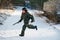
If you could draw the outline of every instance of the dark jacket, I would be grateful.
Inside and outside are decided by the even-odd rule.
[[[24,24],[28,24],[30,19],[31,19],[31,22],[34,22],[34,18],[33,15],[32,15],[27,12],[28,13],[23,14],[22,12],[21,19],[17,22],[22,22],[20,21],[24,20]]]

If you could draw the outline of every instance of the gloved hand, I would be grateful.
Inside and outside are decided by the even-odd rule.
[[[31,23],[33,22],[35,21],[31,21]]]

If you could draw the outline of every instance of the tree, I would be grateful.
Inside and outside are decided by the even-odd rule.
[[[44,2],[49,1],[47,0],[30,0],[32,6],[37,7],[38,9],[40,9],[38,8],[43,9],[43,6]]]
[[[13,0],[1,0],[0,4],[0,8],[10,7],[9,6],[11,7],[10,3],[11,4],[12,4],[11,1]]]

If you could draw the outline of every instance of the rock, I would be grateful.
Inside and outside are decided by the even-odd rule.
[[[48,12],[52,12],[56,11],[56,4],[52,2],[45,2],[44,5],[43,10]]]
[[[44,8],[42,9],[46,12],[44,13],[47,14],[47,18],[50,20],[53,20],[51,21],[56,23],[57,22],[56,15],[57,13],[56,2],[52,1],[49,1],[44,3]]]

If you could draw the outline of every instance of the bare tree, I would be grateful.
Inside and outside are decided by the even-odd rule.
[[[11,1],[13,0],[1,0],[0,4],[0,8],[12,8],[12,4]]]

